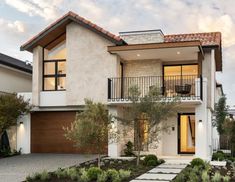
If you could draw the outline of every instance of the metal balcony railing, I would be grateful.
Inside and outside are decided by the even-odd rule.
[[[180,97],[184,99],[191,99],[195,100],[202,99],[202,76],[198,77],[197,75],[181,75],[177,76],[153,76],[131,77],[124,77],[108,78],[108,100],[112,102],[113,101],[122,101],[126,100],[126,101],[130,100],[130,94],[129,87],[136,85],[139,89],[140,93],[140,97],[143,97],[148,94],[149,90],[153,87],[159,88],[160,94],[164,98],[169,98]]]

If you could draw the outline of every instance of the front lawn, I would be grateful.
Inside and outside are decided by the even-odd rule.
[[[26,181],[38,182],[42,181],[63,182],[71,182],[75,181],[84,182],[96,182],[94,181],[103,182],[126,182],[131,180],[150,170],[156,166],[164,162],[163,160],[158,160],[154,162],[151,157],[151,163],[145,160],[141,160],[140,165],[136,167],[136,158],[123,158],[115,159],[103,158],[101,163],[101,167],[99,170],[97,160],[88,161],[77,166],[69,167],[71,168],[59,169],[54,172],[49,173],[45,171],[41,173],[36,173],[26,178]]]

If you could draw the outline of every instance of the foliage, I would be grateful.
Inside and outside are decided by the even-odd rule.
[[[158,159],[156,155],[150,154],[146,156],[145,156],[144,160],[144,164],[148,166],[156,166],[158,163]]]
[[[206,170],[205,169],[202,173],[202,182],[210,182],[210,178]]]
[[[151,166],[157,166],[158,162],[155,160],[148,160],[146,164],[144,165]]]
[[[83,169],[79,169],[81,170],[79,171],[81,175],[80,180],[81,178],[81,182],[88,182],[89,180],[86,169],[85,168],[81,168]]]
[[[228,176],[224,176],[223,178],[223,182],[229,182],[231,178]]]
[[[106,182],[107,180],[107,172],[106,171],[102,171],[102,173],[98,175],[97,182]]]
[[[110,169],[108,170],[107,171],[107,180],[109,181],[116,182],[120,182],[121,181],[118,171],[114,169]]]
[[[74,167],[70,168],[67,168],[65,171],[67,176],[70,177],[71,180],[77,180],[79,178],[79,174],[76,168]]]
[[[51,177],[49,173],[45,170],[40,174],[40,180],[42,181],[46,181],[50,179]]]
[[[194,159],[190,162],[190,163],[192,167],[198,166],[201,167],[205,167],[205,162],[200,158],[196,158]]]
[[[215,127],[216,125],[217,129],[217,130],[220,135],[224,133],[223,124],[225,120],[225,119],[228,114],[227,109],[228,111],[228,106],[226,104],[226,98],[227,97],[223,96],[219,99],[218,103],[215,104],[215,115],[216,117],[214,122],[213,123]]]
[[[227,117],[224,122],[222,126],[223,128],[223,136],[226,137],[227,141],[231,147],[232,153],[234,156],[235,154],[235,122],[234,118],[228,117]]]
[[[221,182],[222,177],[220,173],[218,172],[216,172],[212,178],[212,182]]]
[[[58,168],[55,172],[55,176],[56,174],[57,178],[61,179],[59,178],[65,178],[67,175],[66,171],[60,168]]]
[[[163,131],[168,127],[164,125],[160,126],[161,121],[167,120],[170,117],[176,115],[177,111],[178,99],[176,98],[172,100],[163,100],[163,98],[159,91],[159,87],[152,87],[147,95],[141,98],[139,89],[137,85],[134,85],[129,88],[129,98],[131,102],[129,107],[125,108],[124,112],[123,117],[115,117],[122,122],[123,126],[130,126],[135,127],[136,137],[136,150],[138,151],[137,156],[137,165],[139,165],[140,158],[141,142],[141,116],[145,116],[148,122],[148,127],[147,131],[148,135],[148,139],[147,139],[149,144],[156,144],[158,140],[158,135],[160,130]]]
[[[96,167],[92,167],[88,169],[87,174],[90,181],[97,180],[98,176],[102,173],[102,170],[100,168]]]
[[[122,181],[123,180],[129,178],[131,174],[131,171],[130,170],[126,170],[120,169],[119,171],[119,175]]]
[[[212,158],[212,160],[223,161],[225,159],[225,155],[222,151],[218,151],[215,153],[213,153]]]
[[[100,155],[103,151],[106,145],[108,138],[108,130],[110,126],[110,118],[108,114],[107,109],[104,104],[98,103],[93,103],[93,101],[86,99],[85,100],[85,109],[82,113],[77,113],[75,121],[71,124],[71,127],[64,128],[66,134],[65,135],[66,138],[75,142],[77,147],[84,148],[94,149],[99,154],[98,161],[99,167],[100,165]]]
[[[133,143],[130,141],[129,141],[125,144],[126,148],[124,150],[125,156],[134,156],[133,149]]]
[[[16,125],[17,123],[17,119],[24,114],[29,112],[31,108],[29,101],[25,101],[23,97],[22,96],[18,96],[15,94],[2,94],[4,95],[0,95],[0,137],[4,131],[12,126]]]

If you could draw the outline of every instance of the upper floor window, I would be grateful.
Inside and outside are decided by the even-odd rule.
[[[44,47],[44,52],[43,71],[43,90],[47,91],[60,90],[65,90],[66,88],[66,46],[65,41],[62,41],[62,42],[53,47],[51,46],[50,45],[45,48]]]

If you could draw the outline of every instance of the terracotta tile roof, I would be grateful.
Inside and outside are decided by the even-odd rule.
[[[197,40],[201,41],[202,46],[221,46],[221,33],[219,32],[209,32],[207,33],[198,33],[184,34],[180,34],[164,35],[165,42],[175,42],[188,41],[192,41]]]
[[[91,29],[94,31],[98,32],[106,38],[107,38],[113,42],[119,45],[125,43],[119,36],[115,35],[99,26],[82,17],[75,13],[71,11],[70,11],[64,15],[48,26],[43,30],[37,34],[37,35],[33,37],[21,46],[21,50],[27,50],[27,46],[38,39],[42,36],[48,31],[58,24],[60,22],[67,18],[69,18],[72,20],[70,21],[75,21],[79,23],[84,25],[90,29]]]

